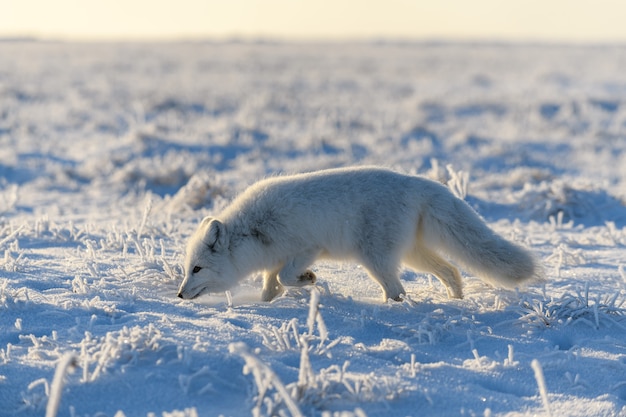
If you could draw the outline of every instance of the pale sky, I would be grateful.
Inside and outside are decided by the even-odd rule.
[[[536,40],[580,42],[605,42],[626,41],[626,0],[307,0],[0,0],[0,37],[33,36],[47,38],[80,39],[139,39],[220,38],[224,37],[298,39],[351,39],[374,38]]]

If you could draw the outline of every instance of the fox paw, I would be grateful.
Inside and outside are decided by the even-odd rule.
[[[298,277],[298,281],[304,285],[313,284],[316,282],[316,274],[309,270],[306,270],[305,272]]]

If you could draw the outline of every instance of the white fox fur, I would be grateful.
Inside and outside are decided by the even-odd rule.
[[[443,253],[483,280],[493,285],[511,288],[538,276],[539,268],[535,259],[529,252],[494,233],[464,201],[457,198],[442,184],[420,177],[403,175],[383,168],[363,167],[326,170],[290,176],[281,176],[263,180],[249,187],[216,218],[206,217],[188,242],[185,263],[185,276],[178,293],[180,298],[193,298],[205,292],[219,292],[228,290],[254,271],[264,271],[262,299],[268,301],[281,293],[285,287],[306,285],[316,282],[315,274],[307,269],[317,258],[353,259],[362,264],[377,283],[382,287],[384,299],[399,300],[405,291],[399,278],[400,265],[435,275],[445,286],[450,298],[462,298],[462,283],[459,271],[438,253]]]

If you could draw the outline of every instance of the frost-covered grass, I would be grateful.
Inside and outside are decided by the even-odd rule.
[[[261,43],[125,44],[4,43],[0,48],[0,416],[135,416],[276,415],[370,416],[403,415],[611,416],[626,414],[626,86],[622,47],[597,47],[406,44],[283,44]],[[189,302],[176,298],[186,240],[204,215],[215,214],[239,191],[265,175],[355,164],[380,164],[445,182],[459,197],[467,199],[497,232],[532,249],[544,265],[545,281],[514,291],[494,289],[467,275],[464,300],[447,300],[445,289],[433,277],[404,270],[402,276],[409,295],[401,302],[380,303],[380,291],[358,264],[323,262],[315,265],[317,287],[290,291],[271,303],[260,302],[260,277],[252,276],[228,294],[211,294]]]

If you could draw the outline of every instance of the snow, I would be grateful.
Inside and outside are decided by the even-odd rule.
[[[458,415],[471,416],[626,416],[626,72],[626,49],[620,46],[590,46],[406,43],[304,44],[215,42],[144,44],[1,42],[0,61],[0,415],[33,416],[108,416],[301,415],[314,416]],[[254,275],[227,294],[212,294],[190,301],[177,299],[186,240],[205,215],[215,214],[249,184],[271,174],[359,164],[378,164],[443,181],[468,201],[497,232],[530,248],[544,264],[546,281],[515,291],[495,289],[466,274],[464,300],[448,300],[444,287],[427,275],[402,271],[408,295],[403,302],[380,302],[380,290],[357,264],[324,262],[316,263],[317,287],[291,291],[271,303],[260,302],[261,279]]]

